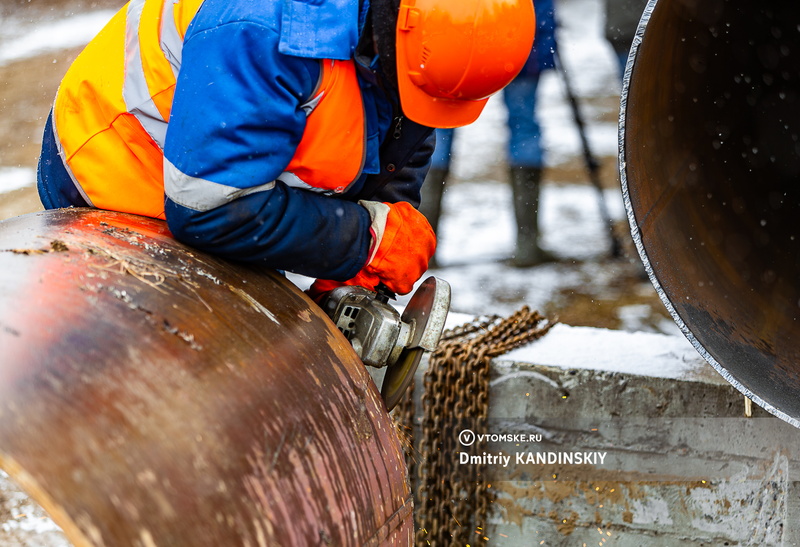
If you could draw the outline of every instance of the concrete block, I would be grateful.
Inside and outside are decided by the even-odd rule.
[[[489,419],[483,430],[472,431],[486,440],[478,452],[491,457],[485,475],[496,497],[491,510],[491,522],[484,531],[491,545],[612,545],[629,546],[697,545],[795,545],[799,534],[800,492],[797,487],[800,455],[800,431],[754,406],[752,417],[745,417],[745,397],[721,378],[683,337],[558,326],[542,339],[494,360],[491,366]],[[478,427],[467,421],[443,427],[443,436]],[[456,472],[472,473],[474,465],[460,462]],[[420,395],[422,380],[420,375],[416,397]]]

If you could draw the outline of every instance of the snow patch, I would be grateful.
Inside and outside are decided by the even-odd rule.
[[[8,192],[35,185],[36,181],[36,175],[34,170],[28,168],[12,167],[0,167],[0,193]]]
[[[588,369],[664,378],[685,379],[700,368],[706,368],[707,364],[688,341],[682,336],[640,332],[629,332],[587,327],[577,327],[558,324],[545,336],[527,345],[512,351],[501,357],[498,361],[522,362],[568,369]]]
[[[114,15],[115,11],[111,10],[101,10],[68,17],[51,22],[37,25],[26,29],[23,33],[16,31],[9,25],[4,24],[0,27],[6,37],[13,36],[12,38],[0,42],[0,65],[29,58],[50,51],[56,51],[84,45],[92,39]]]

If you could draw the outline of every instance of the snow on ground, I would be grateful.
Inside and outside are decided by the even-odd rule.
[[[0,167],[0,200],[2,197],[2,192],[7,192],[30,186],[35,185],[36,177],[35,171],[31,169],[22,167]]]
[[[544,337],[506,353],[495,359],[500,367],[514,363],[534,363],[538,365],[568,369],[590,369],[663,378],[694,378],[699,368],[710,369],[703,359],[685,338],[679,335],[637,331],[633,332],[556,324]],[[451,312],[448,316],[445,328],[452,329],[470,322],[476,318],[473,314]]]
[[[10,480],[7,474],[0,469],[0,545],[4,546],[35,547],[68,547],[72,545],[66,539],[62,531],[49,517],[40,506],[32,501],[29,496]]]
[[[683,378],[695,372],[700,367],[706,367],[705,361],[683,337],[654,333],[614,331],[587,327],[576,327],[558,324],[545,336],[533,343],[511,351],[501,357],[499,361],[510,362],[535,363],[540,365],[571,369],[591,369],[664,378]]]
[[[28,21],[16,19],[9,19],[0,23],[3,37],[0,41],[0,65],[53,51],[84,45],[110,20],[115,12],[110,10],[101,10],[92,12],[78,14],[42,23]]]

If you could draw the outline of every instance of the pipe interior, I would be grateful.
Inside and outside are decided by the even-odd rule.
[[[800,3],[710,0],[652,0],[650,19],[640,30],[623,105],[622,153],[624,189],[630,197],[629,211],[634,238],[640,238],[640,252],[651,267],[653,280],[679,324],[684,323],[699,350],[738,388],[775,413],[798,426],[800,402],[800,184]]]

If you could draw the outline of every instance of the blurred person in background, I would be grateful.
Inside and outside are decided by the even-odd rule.
[[[541,72],[555,67],[556,27],[553,0],[536,0],[534,6],[536,21],[536,30],[532,50],[521,72],[502,92],[508,115],[507,122],[510,132],[508,147],[509,176],[512,188],[514,209],[517,225],[516,250],[510,262],[517,267],[531,267],[553,259],[551,255],[539,246],[538,210],[540,186],[544,164],[544,152],[541,140],[541,129],[536,116],[537,89]],[[450,171],[455,133],[454,129],[436,129],[436,146],[430,169],[422,189],[420,210],[427,218],[434,230],[438,232],[443,193]],[[431,266],[437,266],[434,256]]]
[[[605,6],[605,38],[613,48],[618,65],[620,76],[624,76],[628,56],[638,25],[648,0],[604,0]]]

